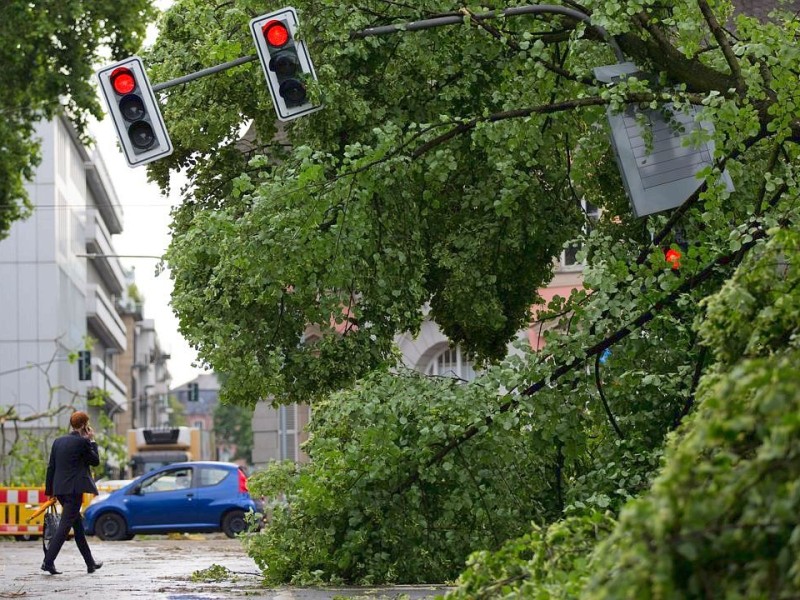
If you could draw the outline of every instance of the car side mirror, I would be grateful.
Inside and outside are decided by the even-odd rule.
[[[141,485],[138,484],[132,488],[130,492],[131,494],[136,495],[142,495]]]

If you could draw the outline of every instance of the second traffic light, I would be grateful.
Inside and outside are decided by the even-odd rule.
[[[104,67],[97,71],[100,87],[118,136],[123,152],[130,167],[142,165],[171,154],[173,150],[156,98],[148,79],[140,58],[135,56]]]
[[[306,84],[309,79],[317,80],[311,60],[304,42],[295,38],[298,22],[297,14],[294,8],[287,7],[255,18],[250,21],[250,28],[267,81],[272,99],[279,120],[286,121],[309,114],[323,107],[319,105],[314,105],[309,101]]]
[[[669,263],[671,270],[676,271],[680,270],[681,264],[682,252],[677,249],[669,247],[664,249],[664,253],[666,262]]]

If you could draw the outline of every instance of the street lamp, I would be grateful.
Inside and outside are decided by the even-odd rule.
[[[607,114],[615,157],[635,218],[676,208],[684,203],[703,183],[696,177],[697,173],[714,164],[715,147],[712,140],[693,144],[690,137],[699,129],[704,129],[710,138],[714,131],[713,123],[696,121],[697,109],[693,106],[684,112],[663,107],[656,109],[642,109],[632,104],[619,113],[608,107]],[[630,61],[594,68],[595,78],[604,83],[616,82],[632,76],[643,77],[638,67]],[[722,175],[722,180],[729,191],[733,191],[733,184],[727,170]],[[644,126],[649,129],[649,136],[643,130]],[[665,112],[673,113],[666,117]]]

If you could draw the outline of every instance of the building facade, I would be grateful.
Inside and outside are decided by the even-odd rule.
[[[8,238],[0,242],[0,306],[5,317],[0,325],[0,371],[20,370],[0,378],[0,399],[5,405],[19,403],[21,415],[46,410],[49,406],[72,404],[92,386],[108,390],[110,410],[126,410],[125,388],[110,366],[113,356],[124,348],[126,341],[125,331],[114,302],[124,285],[121,265],[113,255],[111,236],[122,231],[122,211],[99,154],[89,153],[65,118],[39,124],[38,133],[42,140],[42,161],[28,190],[34,205],[32,217],[14,224]],[[68,361],[68,355],[82,349],[91,350],[92,372],[90,381],[79,381],[77,367]],[[91,254],[102,254],[97,260],[87,259]]]
[[[180,403],[183,409],[186,425],[208,433],[209,435],[202,434],[203,439],[209,439],[212,446],[211,454],[213,459],[223,461],[233,461],[238,449],[237,444],[224,441],[222,435],[215,431],[214,414],[219,402],[220,383],[216,373],[203,373],[173,389],[171,393]],[[196,397],[192,393],[192,386],[196,386]],[[244,462],[244,459],[235,459],[239,462]]]
[[[220,384],[215,373],[204,373],[185,383],[173,389],[171,393],[182,405],[187,426],[209,431],[213,430],[213,413],[218,403]],[[192,400],[191,391],[191,385],[197,385],[197,400]]]
[[[69,121],[62,117],[38,124],[42,159],[32,182],[26,187],[34,209],[30,217],[14,223],[7,238],[0,241],[0,362],[0,409],[16,414],[15,429],[38,441],[45,456],[53,437],[66,428],[72,409],[88,410],[96,424],[100,414],[111,417],[123,433],[132,412],[131,373],[133,363],[131,328],[122,301],[131,282],[114,251],[113,236],[123,231],[123,212],[100,153],[84,146]],[[8,451],[18,438],[4,424],[4,447],[0,448],[0,481],[7,480],[14,467]],[[155,366],[150,390],[157,395],[159,382],[165,379],[166,366]],[[86,351],[90,369],[80,368],[75,355]],[[103,391],[98,403],[87,402],[91,391]],[[138,312],[137,323],[146,323]],[[165,396],[169,383],[162,386]]]

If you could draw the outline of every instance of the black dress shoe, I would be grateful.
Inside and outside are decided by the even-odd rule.
[[[52,575],[57,575],[62,573],[63,572],[57,570],[55,566],[56,565],[47,565],[43,563],[42,562],[41,569],[42,570],[48,572]]]
[[[101,561],[96,561],[91,565],[87,565],[87,572],[90,573],[90,574],[99,569],[103,566],[103,562]]]

